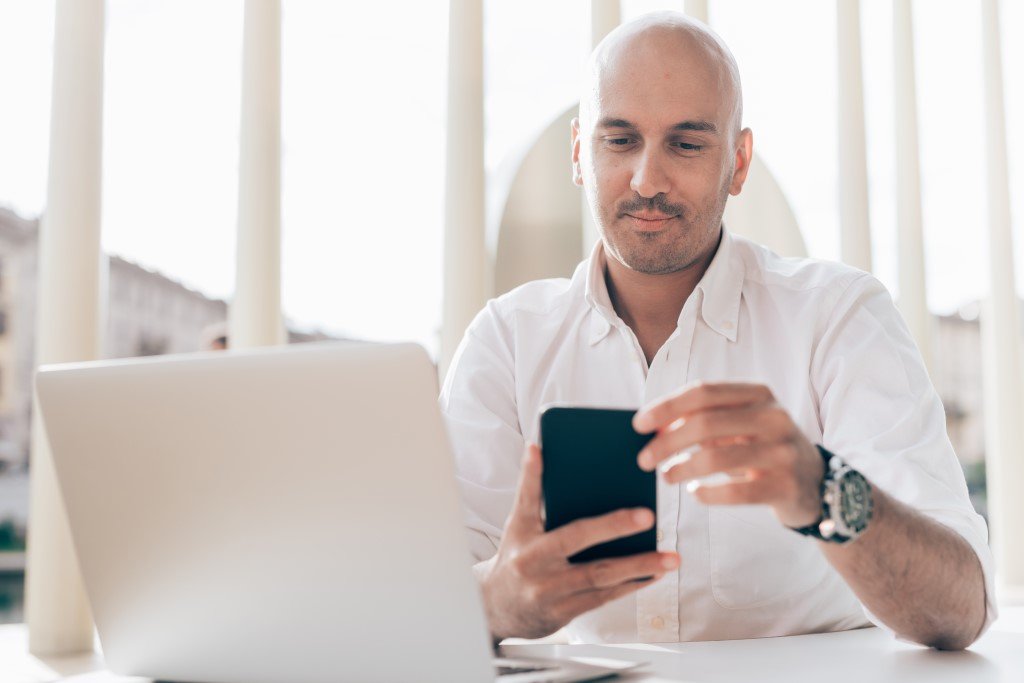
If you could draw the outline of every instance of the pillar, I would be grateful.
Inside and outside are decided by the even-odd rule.
[[[869,272],[872,268],[871,240],[869,217],[867,165],[862,73],[859,0],[837,0],[838,100],[839,197],[841,237],[841,258],[845,263]]]
[[[229,348],[245,348],[283,343],[286,337],[281,311],[281,177],[280,150],[281,120],[281,0],[246,0],[244,13],[238,200],[238,220],[236,262],[236,287],[229,311]]]
[[[449,41],[445,205],[444,292],[439,370],[443,376],[468,325],[485,304],[489,294],[487,276],[489,271],[485,237],[485,192],[483,82],[483,0],[451,0],[449,7]]]
[[[60,0],[56,2],[47,203],[40,230],[36,346],[36,364],[96,360],[100,351],[100,246],[104,36],[105,0]],[[30,653],[42,657],[92,650],[93,625],[46,436],[37,404],[33,410],[32,429],[30,500],[26,577],[26,620],[28,624]]]
[[[896,123],[897,210],[899,278],[900,288],[898,305],[916,341],[927,366],[931,368],[931,320],[927,307],[925,285],[925,273],[919,162],[913,30],[910,0],[894,0],[895,115]]]

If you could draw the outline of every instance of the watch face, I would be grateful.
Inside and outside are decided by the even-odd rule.
[[[842,525],[846,527],[847,535],[854,537],[864,531],[871,516],[872,505],[870,485],[860,473],[853,470],[847,470],[840,475],[837,480],[840,503],[838,511]]]

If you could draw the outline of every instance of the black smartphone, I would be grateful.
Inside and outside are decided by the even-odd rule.
[[[632,427],[633,410],[563,407],[548,407],[541,414],[542,485],[545,508],[545,528],[550,531],[580,518],[597,516],[623,508],[646,507],[656,512],[656,473],[642,471],[637,463],[638,453],[655,434],[639,434]],[[571,562],[583,562],[602,558],[623,556],[656,550],[656,531],[653,527],[647,531],[590,547],[569,558]]]

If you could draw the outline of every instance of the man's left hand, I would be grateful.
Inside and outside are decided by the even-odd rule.
[[[768,504],[784,525],[796,528],[815,523],[821,516],[821,484],[824,474],[824,462],[817,450],[800,431],[766,386],[740,383],[699,383],[639,410],[632,424],[639,433],[658,433],[639,454],[638,463],[646,472],[660,467],[667,482],[676,483],[696,480],[717,473],[732,475],[729,483],[691,487],[697,500],[709,505]]]

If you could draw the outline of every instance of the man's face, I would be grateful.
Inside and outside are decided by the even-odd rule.
[[[705,52],[672,35],[652,37],[612,53],[602,66],[582,124],[574,123],[575,180],[587,191],[588,200],[609,254],[634,271],[651,274],[672,273],[694,265],[716,247],[724,205],[730,191],[739,192],[734,176],[739,136],[733,94],[718,64],[710,62]],[[739,160],[745,176],[746,160]]]

